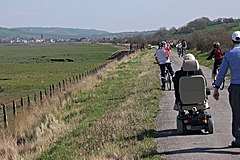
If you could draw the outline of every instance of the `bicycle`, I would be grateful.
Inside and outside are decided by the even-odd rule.
[[[179,56],[179,57],[183,57],[182,52],[182,48],[177,48],[177,52]]]
[[[165,86],[161,86],[164,91],[167,86],[168,91],[169,90],[171,90],[172,86],[172,82],[171,75],[168,69],[167,68],[166,66],[165,73],[165,78],[166,76],[165,82]],[[161,80],[161,74],[159,74],[160,78],[160,82]],[[155,64],[159,64],[157,62],[153,62]]]
[[[223,90],[225,85],[225,77],[221,85],[220,86],[220,90]],[[215,87],[215,84],[216,78],[219,72],[219,67],[216,72],[216,75],[214,79],[213,87]]]
[[[172,82],[170,73],[168,69],[166,67],[165,74],[165,79],[166,77],[165,82],[165,88],[166,86],[168,90],[171,90]]]

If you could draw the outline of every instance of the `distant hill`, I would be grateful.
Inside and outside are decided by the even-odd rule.
[[[0,27],[0,38],[10,37],[31,38],[40,38],[42,34],[44,38],[82,38],[84,37],[93,39],[106,38],[112,38],[127,37],[131,37],[141,35],[145,36],[146,35],[152,34],[158,32],[156,31],[133,32],[112,33],[106,31],[91,29],[86,29],[70,28],[50,27],[30,27],[10,28],[4,28]]]
[[[124,38],[138,37],[142,36],[143,37],[151,37],[157,39],[153,41],[157,41],[158,37],[161,37],[163,39],[168,39],[168,37],[172,37],[177,35],[181,35],[190,34],[196,31],[205,30],[214,30],[218,28],[225,28],[235,30],[239,30],[240,19],[226,18],[219,18],[212,21],[206,17],[201,17],[190,22],[186,25],[179,28],[172,27],[172,28],[168,30],[164,27],[160,27],[160,30],[144,31],[127,32],[113,33],[109,32],[100,30],[92,29],[67,28],[55,27],[28,27],[8,28],[4,28],[0,27],[0,38],[7,38],[5,37],[12,38],[16,37],[23,38],[40,38],[42,35],[45,39],[54,38],[52,39],[69,38],[81,38],[98,39],[103,39],[107,40],[110,39],[121,38],[126,39]]]
[[[67,28],[51,27],[47,28],[39,27],[23,27],[19,28],[9,28],[11,29],[5,28],[0,28],[0,37],[12,37],[31,38],[35,38],[39,37],[40,38],[42,34],[44,37],[45,38],[72,38],[91,37],[98,37],[100,36],[109,34],[109,32],[92,29],[83,29]]]
[[[158,30],[153,30],[151,31],[142,31],[128,32],[113,33],[111,34],[114,35],[118,37],[130,37],[141,36],[145,36],[154,34],[158,32]]]
[[[0,27],[0,38],[3,37],[11,37],[19,35],[18,34],[18,32],[7,28],[4,28]]]

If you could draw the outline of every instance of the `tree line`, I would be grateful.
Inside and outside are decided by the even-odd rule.
[[[201,17],[203,18],[196,19],[188,23],[184,26],[177,29],[177,28],[173,27],[168,30],[164,27],[160,28],[155,34],[149,35],[142,35],[115,40],[118,42],[123,43],[130,43],[142,45],[143,43],[146,47],[149,44],[154,45],[158,45],[159,42],[165,40],[177,42],[179,40],[186,40],[188,43],[188,48],[194,50],[194,49],[199,50],[204,52],[209,50],[213,47],[213,42],[217,41],[221,43],[221,47],[224,51],[228,50],[232,43],[231,42],[230,36],[235,29],[240,30],[240,19],[226,18],[219,18],[211,21],[208,17]]]

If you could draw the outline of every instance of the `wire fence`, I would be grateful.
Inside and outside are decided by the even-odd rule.
[[[65,96],[64,93],[71,87],[80,83],[86,78],[97,73],[102,69],[108,64],[115,60],[120,60],[125,56],[131,53],[133,53],[136,51],[132,51],[120,50],[121,51],[114,52],[109,58],[107,62],[93,69],[87,70],[84,72],[74,76],[70,77],[58,82],[58,84],[53,84],[43,90],[30,94],[17,100],[12,101],[12,103],[4,104],[0,104],[0,108],[3,112],[0,112],[0,128],[7,128],[10,121],[13,121],[14,119],[17,115],[18,114],[24,110],[31,109],[32,107],[41,106],[38,108],[41,108],[46,101],[51,101],[52,98],[56,95],[63,94],[61,95]]]

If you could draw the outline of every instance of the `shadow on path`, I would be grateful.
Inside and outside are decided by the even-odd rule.
[[[191,131],[187,132],[184,134],[179,134],[177,133],[177,129],[169,129],[167,130],[155,131],[153,138],[169,137],[174,136],[184,136],[199,135],[207,135],[207,134],[201,131]]]
[[[128,137],[123,138],[126,140],[138,139],[136,140],[142,140],[146,137],[157,138],[165,137],[176,136],[183,136],[200,135],[206,135],[206,134],[200,131],[194,131],[188,132],[185,134],[180,134],[182,135],[177,134],[177,130],[175,129],[171,129],[159,131],[157,131],[153,129],[148,129],[150,130],[145,130],[140,133],[139,132],[136,136]]]
[[[234,151],[228,151],[225,149],[233,148],[229,146],[225,147],[218,147],[220,148],[214,147],[209,147],[197,148],[183,149],[175,150],[167,152],[161,152],[157,153],[161,155],[163,154],[168,155],[178,154],[195,153],[204,153],[221,154],[227,154],[236,155],[240,155],[240,152]]]

